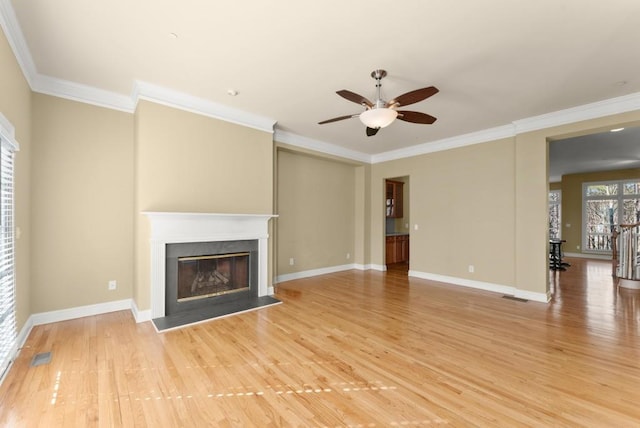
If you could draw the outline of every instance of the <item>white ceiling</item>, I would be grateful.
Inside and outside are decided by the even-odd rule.
[[[549,142],[549,182],[560,182],[562,175],[586,172],[635,168],[640,168],[640,127],[626,128],[618,132],[605,132]]]
[[[465,134],[511,125],[522,119],[640,93],[640,57],[637,53],[640,30],[640,0],[430,0],[406,0],[402,2],[363,0],[308,2],[296,0],[261,1],[143,0],[0,0],[5,22],[15,17],[17,25],[3,25],[19,51],[23,39],[22,64],[49,86],[41,92],[64,92],[64,84],[102,90],[102,96],[131,97],[137,82],[188,95],[276,122],[276,131],[282,135],[370,156],[418,145],[433,144]],[[421,125],[397,121],[373,137],[365,137],[365,128],[357,118],[318,126],[320,120],[361,112],[361,107],[336,95],[335,90],[348,89],[373,100],[375,91],[371,70],[385,68],[389,74],[383,81],[383,96],[388,99],[413,89],[435,85],[441,92],[409,108],[438,117],[434,125]],[[229,88],[238,91],[237,97],[228,96]]]

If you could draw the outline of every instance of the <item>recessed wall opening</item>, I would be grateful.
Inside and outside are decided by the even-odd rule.
[[[409,199],[409,187],[410,183],[409,176],[389,178],[384,179],[385,191],[385,198],[384,202],[385,216],[385,261],[386,269],[408,274],[409,266],[409,236],[410,232]]]

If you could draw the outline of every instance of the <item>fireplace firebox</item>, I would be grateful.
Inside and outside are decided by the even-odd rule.
[[[249,252],[242,253],[181,257],[178,258],[177,300],[180,302],[204,298],[241,291],[249,288]]]
[[[172,315],[205,309],[215,304],[223,304],[239,299],[258,296],[258,240],[230,241],[171,243],[166,245],[165,314]]]

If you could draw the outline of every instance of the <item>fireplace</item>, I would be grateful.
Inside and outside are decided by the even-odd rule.
[[[257,296],[258,260],[258,240],[235,240],[229,241],[199,242],[166,244],[165,316],[196,310],[205,309],[211,305],[227,303],[234,300]]]
[[[151,268],[150,287],[151,318],[164,317],[172,311],[209,302],[231,300],[247,294],[259,297],[273,295],[273,288],[268,286],[268,222],[275,215],[159,212],[144,212],[150,223]],[[198,259],[186,259],[203,257],[200,262],[201,274],[218,276],[218,283],[225,282],[222,277],[234,283],[232,290],[223,290],[219,285],[213,286],[216,280],[203,277],[200,284],[196,281],[194,295],[178,297],[178,284],[179,258],[184,258],[183,270],[195,269],[197,276],[197,266],[193,263]],[[238,272],[243,269],[243,263],[248,263],[248,270],[245,275]],[[174,277],[176,282],[172,292],[167,285]],[[185,280],[190,291],[193,284],[193,277]],[[249,276],[247,281],[243,280],[243,275]],[[217,268],[210,269],[215,263]],[[224,259],[234,258],[234,261]],[[247,282],[247,287],[241,284]]]

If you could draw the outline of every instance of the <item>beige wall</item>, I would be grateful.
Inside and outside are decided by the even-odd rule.
[[[28,84],[2,31],[0,31],[0,111],[11,123],[15,129],[15,136],[20,146],[20,151],[16,154],[15,163],[15,227],[20,230],[20,236],[16,236],[16,314],[18,331],[23,327],[31,313],[30,242],[32,236],[30,224],[31,200],[31,92]]]
[[[33,123],[32,218],[33,244],[31,253],[32,267],[32,312],[37,313],[130,298],[132,294],[133,264],[133,115],[41,94],[33,94]],[[117,290],[109,291],[107,285],[109,280],[117,280]]]
[[[135,208],[133,212],[136,219],[136,258],[134,299],[139,310],[150,309],[149,260],[149,227],[146,219],[140,212],[153,211],[271,214],[273,210],[273,134],[148,102],[140,101],[135,114]]]
[[[582,253],[582,233],[583,229],[582,222],[582,183],[589,182],[618,180],[631,179],[640,179],[640,168],[632,169],[564,175],[562,178],[561,188],[562,192],[562,237],[566,242],[563,248],[565,252]],[[568,223],[571,227],[566,227]]]
[[[364,267],[370,263],[370,245],[371,241],[370,237],[371,221],[371,193],[370,189],[371,185],[371,165],[361,165],[355,167],[355,216],[354,225],[355,229],[354,240],[354,250],[355,256],[353,262]]]
[[[524,292],[529,292],[549,295],[548,276],[548,158],[547,130],[517,135],[515,139],[515,229],[514,244],[515,266],[515,288]]]
[[[355,263],[356,234],[356,203],[359,207],[357,212],[363,212],[364,199],[356,198],[356,165],[283,150],[278,150],[278,175],[277,192],[278,196],[277,243],[277,271],[278,275]],[[362,171],[358,173],[358,185],[362,187]],[[294,265],[289,264],[290,258],[294,259]],[[359,253],[357,258],[364,257]]]
[[[372,182],[372,264],[384,265],[383,225],[384,217],[384,178],[410,176],[410,269],[421,272],[489,282],[504,285],[514,285],[514,221],[515,217],[514,186],[514,148],[512,139],[492,142],[373,165]],[[468,273],[468,265],[475,265],[475,274]],[[417,223],[418,230],[412,228]]]

